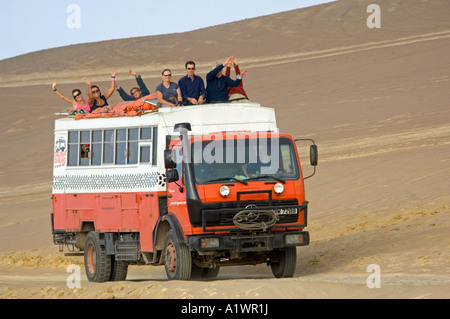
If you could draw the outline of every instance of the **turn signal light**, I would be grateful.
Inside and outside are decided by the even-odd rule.
[[[218,248],[220,243],[219,242],[219,238],[205,238],[200,240],[201,248]]]
[[[286,235],[285,240],[286,240],[286,244],[295,245],[302,244],[303,242],[303,235],[301,234],[288,234],[290,235]]]

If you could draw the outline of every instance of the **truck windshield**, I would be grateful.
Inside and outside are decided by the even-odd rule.
[[[287,138],[275,138],[261,138],[224,139],[220,139],[204,141],[197,141],[192,144],[192,160],[194,164],[194,171],[197,184],[204,184],[222,182],[243,182],[244,185],[251,181],[270,180],[280,181],[291,180],[295,180],[299,178],[299,170],[294,146],[291,140]]]

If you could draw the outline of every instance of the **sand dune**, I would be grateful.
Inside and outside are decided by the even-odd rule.
[[[374,1],[358,0],[342,0],[329,4],[241,21],[185,33],[92,43],[35,52],[0,62],[0,91],[2,112],[0,132],[0,298],[130,298],[229,299],[364,298],[450,298],[450,293],[450,178],[450,89],[450,7],[447,1],[392,0],[378,1],[382,11],[382,28],[369,30],[366,25],[366,7]],[[194,59],[197,63],[197,73],[203,77],[214,63],[234,54],[242,67],[251,70],[243,83],[250,98],[275,109],[280,130],[299,138],[314,138],[319,148],[319,165],[316,175],[306,181],[307,199],[310,203],[307,228],[311,236],[311,245],[299,249],[295,278],[276,280],[265,265],[223,268],[215,281],[167,282],[163,267],[131,266],[128,281],[99,284],[89,283],[84,273],[83,256],[64,256],[52,242],[50,230],[52,163],[54,113],[68,108],[51,90],[51,81],[57,77],[61,92],[68,92],[75,87],[85,88],[82,79],[86,76],[106,90],[111,69],[119,70],[118,81],[126,88],[135,84],[127,72],[130,68],[139,71],[152,92],[160,80],[160,70],[170,66],[176,80],[184,74],[184,61]],[[67,267],[72,264],[80,266],[82,276],[81,289],[67,288]],[[381,288],[368,289],[366,281],[370,274],[366,269],[373,263],[381,268]],[[298,145],[306,174],[311,171],[303,145]],[[115,92],[110,103],[120,102],[120,97]]]

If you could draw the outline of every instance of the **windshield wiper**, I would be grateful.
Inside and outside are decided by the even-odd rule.
[[[280,178],[274,177],[276,176],[268,175],[258,175],[260,176],[248,178],[247,181],[255,179],[255,180],[257,179],[272,178],[284,184],[286,183],[286,181]]]
[[[205,183],[215,182],[224,181],[232,181],[239,182],[245,185],[247,185],[249,184],[245,181],[237,179],[233,177],[223,177],[225,178],[221,178],[207,181]]]

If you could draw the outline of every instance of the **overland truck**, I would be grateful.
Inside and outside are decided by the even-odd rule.
[[[86,274],[89,281],[98,282],[126,280],[128,265],[164,265],[169,280],[184,280],[216,277],[221,266],[267,264],[276,278],[293,276],[296,266],[296,247],[309,244],[309,234],[306,230],[308,201],[305,200],[304,178],[295,141],[290,135],[278,132],[274,109],[249,102],[213,104],[168,108],[164,107],[132,116],[103,117],[78,119],[68,117],[55,119],[53,180],[52,195],[53,211],[51,215],[53,242],[69,254],[83,254]],[[317,162],[317,147],[311,139],[310,161],[315,173]]]

